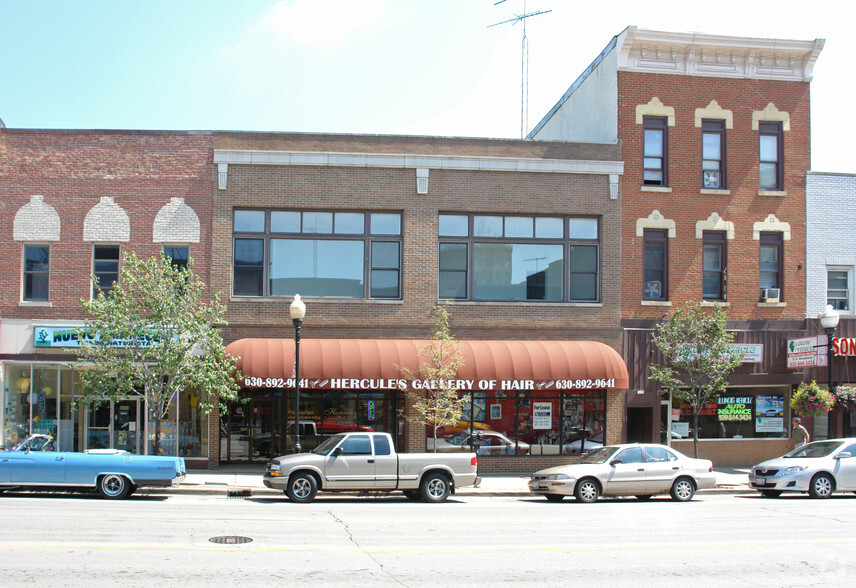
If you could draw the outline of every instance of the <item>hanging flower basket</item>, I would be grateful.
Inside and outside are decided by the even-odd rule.
[[[844,410],[850,410],[856,407],[856,387],[850,386],[837,386],[835,390],[835,406]]]
[[[833,408],[835,401],[832,393],[819,387],[815,380],[809,383],[804,382],[800,384],[791,399],[791,407],[795,414],[804,417],[812,417],[827,413]]]

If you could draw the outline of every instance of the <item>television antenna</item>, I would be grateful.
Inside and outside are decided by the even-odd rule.
[[[515,14],[513,18],[489,25],[487,29],[509,23],[513,26],[522,21],[523,27],[521,51],[521,139],[525,138],[528,128],[528,39],[526,33],[526,19],[535,16],[552,12],[552,10],[530,12],[526,13],[526,0],[523,0],[523,9],[522,14]],[[493,5],[498,5],[503,3],[507,0],[498,0]]]

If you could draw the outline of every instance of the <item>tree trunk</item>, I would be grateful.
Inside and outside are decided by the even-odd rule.
[[[699,419],[699,409],[694,410],[694,457],[697,459],[699,456],[698,448],[699,436],[699,429],[698,425]]]

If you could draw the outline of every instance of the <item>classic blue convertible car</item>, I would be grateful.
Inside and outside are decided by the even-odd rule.
[[[184,478],[186,471],[184,459],[176,457],[135,455],[126,451],[106,449],[83,452],[57,452],[52,450],[53,438],[47,435],[32,435],[12,450],[0,452],[0,492],[11,487],[31,489],[96,489],[102,497],[110,499],[123,499],[142,486],[157,486],[166,487],[179,484]]]

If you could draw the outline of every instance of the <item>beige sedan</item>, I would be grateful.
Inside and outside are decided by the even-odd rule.
[[[656,494],[670,493],[673,499],[679,501],[688,501],[692,499],[696,490],[711,488],[715,485],[716,477],[710,460],[690,458],[666,446],[654,444],[626,444],[606,446],[595,450],[573,464],[546,469],[534,473],[528,484],[531,492],[542,495],[550,501],[560,501],[566,496],[575,496],[577,500],[588,503],[595,502],[600,495],[609,496],[632,495],[641,500],[645,500]]]

